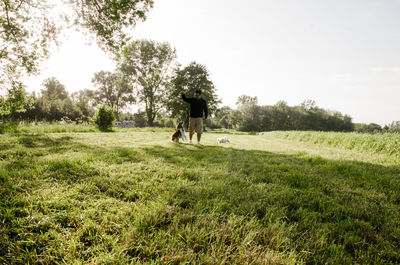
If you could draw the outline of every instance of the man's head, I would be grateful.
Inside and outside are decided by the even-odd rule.
[[[196,90],[195,93],[195,97],[198,99],[202,98],[201,97],[201,90]]]

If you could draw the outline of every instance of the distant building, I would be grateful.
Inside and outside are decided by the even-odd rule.
[[[114,127],[127,128],[134,128],[135,126],[135,122],[133,121],[123,121],[121,122],[117,121],[114,123]]]

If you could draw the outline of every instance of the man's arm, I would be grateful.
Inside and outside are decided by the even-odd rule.
[[[185,102],[190,103],[191,103],[192,99],[191,98],[187,98],[183,92],[181,92],[181,97]]]

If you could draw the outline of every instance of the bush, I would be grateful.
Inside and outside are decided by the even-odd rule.
[[[0,134],[17,132],[18,130],[18,123],[16,121],[6,120],[0,120]]]
[[[353,125],[356,132],[363,133],[378,133],[382,132],[382,127],[379,125],[374,123],[366,124],[361,123],[357,123]]]
[[[110,106],[106,105],[102,105],[99,109],[95,117],[94,118],[94,122],[101,131],[111,131],[113,126],[113,123],[115,119],[114,111],[113,110]]]
[[[143,127],[147,126],[147,122],[145,114],[145,112],[138,111],[138,112],[133,115],[133,119],[135,122],[135,126],[138,127]]]

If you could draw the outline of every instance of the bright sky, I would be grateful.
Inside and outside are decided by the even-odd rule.
[[[400,0],[250,0],[246,1],[230,0],[155,0],[155,6],[148,14],[148,19],[143,23],[139,23],[133,31],[135,38],[144,38],[169,42],[177,51],[179,62],[184,66],[193,61],[205,65],[211,73],[211,78],[224,105],[234,107],[237,97],[244,94],[258,97],[260,105],[272,105],[282,99],[292,106],[299,104],[306,99],[314,99],[318,106],[326,109],[337,110],[352,117],[354,122],[388,124],[394,120],[400,120]],[[52,76],[56,77],[71,92],[85,88],[92,88],[91,79],[96,71],[114,69],[114,63],[95,45],[85,47],[86,39],[77,33],[71,33],[69,38],[58,50],[54,51],[49,61],[45,62],[42,75],[30,79],[29,90],[40,91],[43,79]]]

